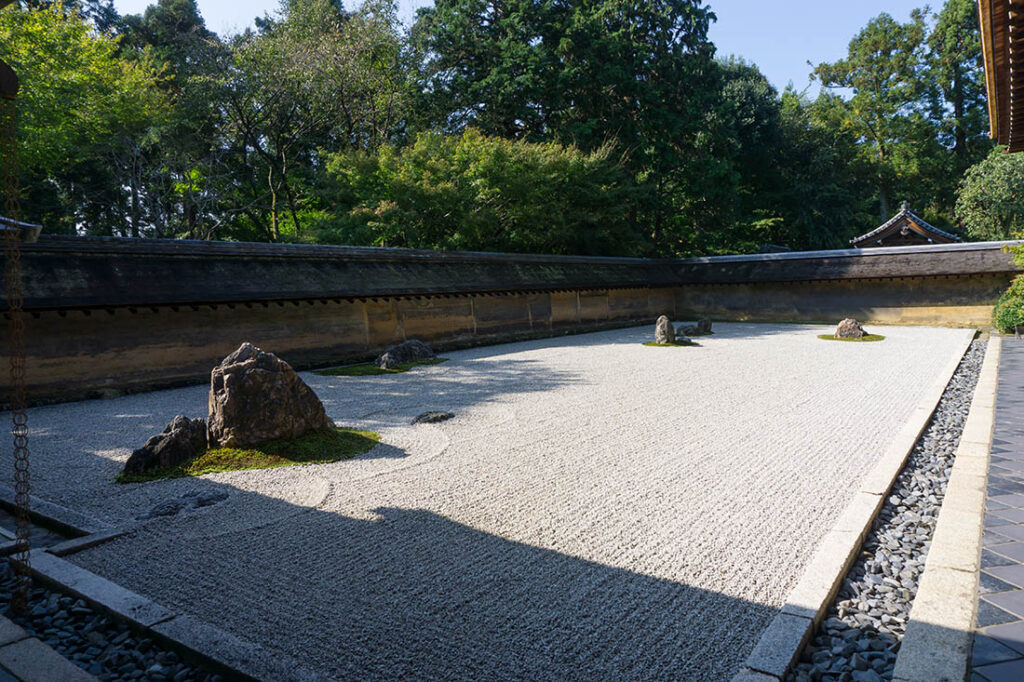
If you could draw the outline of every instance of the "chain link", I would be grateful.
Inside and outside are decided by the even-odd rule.
[[[28,574],[30,521],[29,516],[29,460],[25,381],[25,320],[23,306],[19,232],[12,224],[4,231],[5,283],[7,305],[10,370],[10,403],[12,420],[15,502],[18,509],[15,515],[17,550],[13,556],[17,561],[17,584],[10,604],[14,610],[26,610],[29,586]],[[3,215],[14,221],[20,221],[20,199],[17,181],[17,112],[15,100],[0,97],[0,189],[3,195]]]

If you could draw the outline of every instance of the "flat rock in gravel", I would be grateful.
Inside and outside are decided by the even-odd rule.
[[[327,417],[323,404],[286,361],[246,341],[212,370],[209,398],[209,438],[211,446],[240,447],[281,439],[296,438],[312,431],[333,427],[334,423]]]
[[[412,424],[431,423],[439,423],[450,419],[455,416],[453,412],[435,411],[428,411],[419,415],[413,419]]]

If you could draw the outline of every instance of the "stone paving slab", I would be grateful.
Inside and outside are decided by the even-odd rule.
[[[995,418],[988,475],[985,526],[975,622],[974,644],[971,662],[972,682],[1024,681],[1024,342],[1008,337],[1003,339],[995,407]]]
[[[0,670],[6,670],[13,678],[22,682],[83,682],[96,681],[95,677],[85,672],[63,657],[51,648],[36,638],[28,638],[0,647]]]
[[[447,363],[397,375],[358,378],[305,376],[337,423],[380,431],[385,445],[352,460],[329,465],[224,474],[120,487],[111,482],[130,452],[179,413],[200,417],[206,410],[206,389],[199,387],[32,410],[36,492],[41,496],[126,531],[125,536],[69,556],[68,560],[181,613],[282,654],[290,654],[327,677],[353,679],[494,677],[503,679],[602,678],[727,679],[737,673],[801,576],[816,549],[934,382],[936,375],[962,352],[966,331],[904,327],[878,328],[888,338],[877,344],[839,344],[818,340],[825,327],[725,324],[694,348],[644,348],[652,329],[625,330],[459,351]],[[188,493],[228,491],[225,502],[169,518],[138,520],[155,505]],[[433,408],[457,414],[445,424],[411,427],[412,416]]]

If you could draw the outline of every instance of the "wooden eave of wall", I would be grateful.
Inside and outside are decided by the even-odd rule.
[[[30,311],[159,306],[406,297],[426,297],[643,288],[670,288],[693,283],[722,283],[978,274],[1017,271],[1003,242],[860,249],[669,260],[425,251],[373,248],[117,239],[43,236],[36,243],[23,245],[21,257],[25,309]]]

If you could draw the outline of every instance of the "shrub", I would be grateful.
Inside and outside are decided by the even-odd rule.
[[[385,146],[375,153],[342,153],[331,156],[327,168],[334,186],[329,191],[334,215],[316,226],[318,242],[419,248],[565,254],[628,255],[640,250],[627,226],[627,176],[609,146],[588,154],[575,147],[489,137],[471,129],[458,136],[429,133],[419,134],[411,146],[400,148]]]
[[[1009,288],[1000,298],[993,312],[993,325],[1004,333],[1010,333],[1016,331],[1018,327],[1024,328],[1024,275],[1018,275]]]
[[[996,147],[987,157],[967,171],[957,194],[956,207],[956,216],[972,238],[984,240],[1003,240],[1013,238],[1024,230],[1024,194],[1019,190],[1024,184],[1024,154],[1006,154],[1004,147]]]

